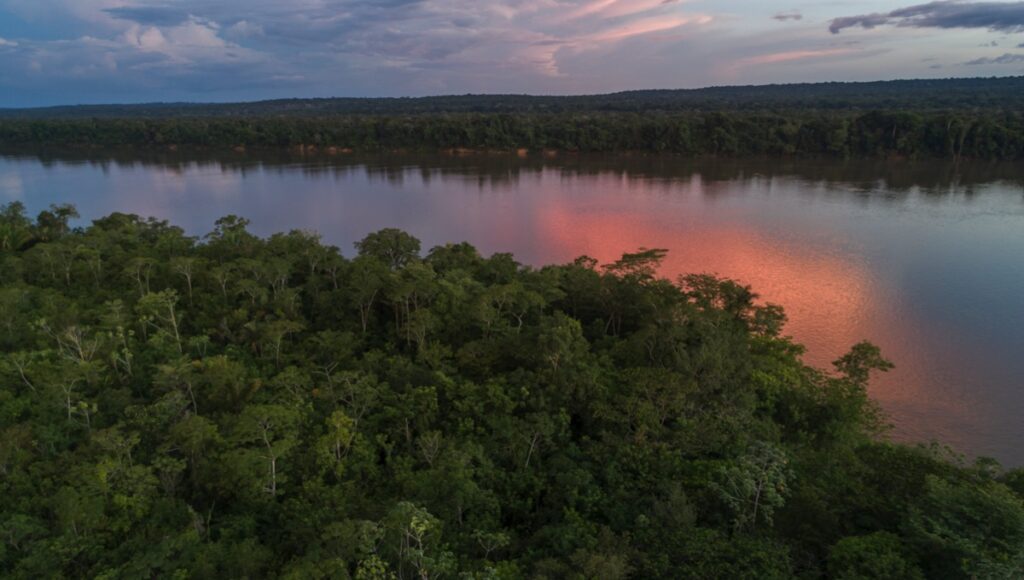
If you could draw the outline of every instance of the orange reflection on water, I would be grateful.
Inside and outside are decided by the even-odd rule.
[[[193,165],[180,169],[114,167],[74,202],[92,204],[84,214],[97,216],[113,210],[160,216],[198,235],[210,230],[215,217],[233,213],[252,218],[255,232],[265,235],[298,227],[315,229],[351,256],[353,242],[381,227],[399,227],[422,239],[425,247],[467,239],[485,253],[504,251],[533,266],[567,262],[584,253],[606,263],[641,247],[661,247],[670,250],[661,273],[671,279],[682,273],[710,272],[751,286],[766,301],[784,305],[789,319],[785,332],[807,347],[806,362],[823,369],[855,343],[866,338],[879,345],[897,369],[872,381],[871,393],[890,413],[900,439],[925,440],[935,437],[968,449],[992,448],[1023,463],[1015,444],[1020,432],[1014,395],[1000,395],[995,387],[1016,388],[1016,381],[979,373],[988,366],[1015,369],[973,345],[933,320],[940,310],[906,308],[917,297],[905,281],[916,272],[908,264],[932,266],[941,258],[921,249],[924,243],[912,230],[897,236],[892,232],[912,214],[919,234],[922,221],[933,229],[946,210],[934,215],[937,199],[911,202],[916,211],[899,216],[901,202],[888,205],[819,181],[782,176],[768,177],[756,168],[722,174],[653,170],[641,163],[634,171],[550,166],[528,168],[509,179],[509,172],[436,172],[388,163],[380,165],[388,171],[359,166],[313,173],[304,166],[236,171]],[[84,172],[67,170],[67,184],[77,185]],[[972,248],[973,239],[960,230],[959,238]],[[922,296],[943,305],[934,291]]]
[[[686,227],[675,227],[671,220],[652,212],[619,206],[612,211],[580,210],[563,203],[551,203],[543,206],[537,217],[538,233],[544,246],[559,257],[587,254],[605,264],[641,247],[656,247],[670,249],[660,273],[674,280],[679,274],[708,272],[708,265],[714,265],[711,273],[751,285],[764,301],[784,305],[789,320],[785,330],[803,342],[815,344],[808,360],[813,364],[826,364],[863,337],[862,313],[872,295],[870,277],[861,265],[835,256],[779,242],[741,224],[703,224],[690,222]]]
[[[871,395],[889,409],[925,408],[940,410],[947,421],[970,423],[972,411],[957,400],[928,396],[927,363],[913,346],[913,331],[905,321],[868,315],[892,302],[883,284],[873,276],[870,266],[856,252],[844,251],[838,243],[809,244],[806,234],[793,239],[757,220],[737,214],[727,202],[717,206],[707,200],[719,195],[727,199],[727,193],[696,178],[685,184],[674,182],[670,194],[661,182],[608,175],[587,179],[586,195],[545,195],[532,204],[533,247],[542,253],[534,258],[542,263],[565,262],[585,253],[605,264],[642,247],[669,249],[660,273],[671,279],[686,273],[712,273],[751,286],[763,301],[783,305],[789,319],[784,332],[808,347],[805,362],[825,370],[855,343],[867,339],[881,346],[885,355],[897,363],[897,369],[872,381]],[[837,235],[814,223],[804,224],[802,235],[813,229],[830,240]],[[565,183],[548,183],[564,190]]]

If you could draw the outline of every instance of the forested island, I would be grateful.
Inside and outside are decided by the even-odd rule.
[[[585,256],[565,265],[528,268],[506,253],[483,257],[466,242],[423,249],[416,238],[395,229],[369,234],[348,257],[310,232],[294,231],[260,239],[236,215],[219,219],[213,232],[199,239],[164,221],[116,213],[77,228],[73,206],[54,206],[31,219],[18,202],[0,208],[0,577],[192,578],[245,577],[324,578],[1020,578],[1024,573],[1024,470],[1007,471],[991,460],[966,461],[939,446],[906,446],[885,440],[885,419],[866,393],[871,374],[892,368],[877,347],[859,342],[828,371],[803,364],[803,348],[784,335],[785,312],[735,282],[697,273],[666,281],[657,274],[665,250],[644,248],[604,266]]]
[[[116,147],[238,149],[286,149],[312,153],[344,153],[358,151],[413,151],[472,150],[530,152],[626,152],[671,153],[689,156],[732,156],[1018,160],[1024,157],[1024,77],[731,87],[667,91],[636,91],[606,95],[555,97],[516,95],[476,95],[391,99],[295,99],[247,103],[215,104],[171,103],[62,107],[0,110],[0,149],[63,147]]]

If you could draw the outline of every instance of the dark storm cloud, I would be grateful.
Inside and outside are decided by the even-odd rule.
[[[966,62],[963,64],[970,65],[1015,64],[1016,63],[1024,62],[1024,54],[1006,53],[1000,56],[989,58],[980,58]]]
[[[1024,2],[964,2],[956,0],[947,0],[906,7],[886,13],[878,13],[837,18],[832,21],[829,29],[834,35],[848,28],[859,27],[869,29],[885,25],[893,25],[903,27],[953,29],[957,28],[970,29],[985,29],[1009,32],[1016,32],[1024,30]]]

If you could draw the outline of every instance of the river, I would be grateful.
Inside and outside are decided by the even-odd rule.
[[[563,263],[585,253],[606,262],[643,246],[669,249],[662,273],[711,272],[751,285],[763,300],[783,304],[789,317],[786,332],[808,347],[806,361],[824,368],[856,341],[868,339],[879,345],[897,368],[873,382],[870,392],[887,413],[895,440],[918,442],[938,440],[967,455],[989,455],[1010,466],[1024,465],[1024,168],[1012,165],[810,161],[695,161],[655,156],[380,155],[311,158],[286,155],[95,152],[0,155],[0,203],[21,200],[33,214],[53,203],[74,203],[85,221],[117,211],[164,218],[197,236],[209,232],[217,218],[232,213],[251,219],[253,232],[263,235],[294,229],[314,230],[352,256],[353,242],[382,227],[399,227],[422,239],[424,247],[467,240],[486,253],[511,252],[525,264]]]

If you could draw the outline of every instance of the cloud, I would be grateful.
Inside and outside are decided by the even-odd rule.
[[[677,4],[680,0],[589,0],[578,8],[569,11],[561,17],[562,22],[590,18],[613,18],[626,17],[650,12],[672,4]]]
[[[773,19],[781,22],[790,21],[799,21],[803,19],[803,14],[797,11],[788,12],[778,13],[772,16]]]
[[[189,19],[189,14],[177,8],[166,6],[120,6],[122,7],[107,8],[102,11],[117,19],[131,21],[140,24],[158,26],[172,26],[181,24]]]
[[[906,7],[886,13],[877,13],[837,18],[832,20],[829,29],[835,35],[845,29],[856,27],[871,29],[885,25],[893,25],[903,27],[951,29],[985,29],[1012,32],[1024,31],[1024,2],[966,2],[958,0],[944,0]]]
[[[19,37],[20,46],[0,42],[0,102],[39,102],[38,96],[125,100],[165,100],[185,97],[209,99],[211,93],[234,99],[303,95],[380,95],[479,92],[573,91],[579,78],[597,78],[609,89],[616,76],[580,68],[585,55],[613,56],[624,67],[640,47],[649,55],[667,54],[684,37],[701,36],[715,16],[691,9],[686,0],[277,0],[48,0],[49,10],[39,9],[40,0],[0,0],[0,19],[12,18],[46,33]],[[661,85],[667,78],[660,74],[648,82]],[[669,64],[679,70],[678,56]],[[192,97],[188,92],[199,89],[202,95]],[[275,93],[256,92],[270,86]],[[673,76],[672,86],[683,80]]]
[[[147,94],[146,100],[166,100],[170,91],[207,93],[239,86],[257,86],[284,68],[274,57],[224,38],[219,23],[193,15],[175,24],[157,25],[152,22],[173,22],[177,19],[140,18],[143,22],[111,16],[103,21],[104,10],[97,10],[92,16],[101,15],[83,27],[91,33],[72,38],[55,40],[23,39],[0,50],[0,90],[9,94],[26,95],[27,104],[39,104],[41,95],[62,94],[62,102],[80,102],[92,100],[91,95],[106,95],[102,100],[123,101],[126,95]]]
[[[1024,62],[1024,54],[1006,53],[997,57],[987,58],[980,58],[965,62],[964,65],[990,65],[994,64],[999,65],[1012,64]]]
[[[575,45],[587,43],[603,43],[674,29],[695,22],[705,24],[708,20],[680,17],[671,18],[653,18],[635,21],[625,25],[608,29],[589,35],[582,36],[576,39]]]
[[[234,38],[245,38],[263,36],[265,32],[262,25],[244,20],[242,20],[235,23],[226,29],[226,34]]]
[[[950,65],[1012,48],[1022,39],[1000,40],[1001,48],[964,53],[926,38],[873,39],[867,44],[830,43],[827,31],[795,25],[819,17],[781,0],[748,4],[757,8],[737,13],[734,2],[679,0],[279,0],[0,0],[0,32],[13,40],[0,40],[0,106],[80,102],[159,100],[244,100],[298,96],[390,96],[481,92],[584,93],[655,87],[691,87],[711,84],[829,80],[870,80],[915,75],[928,69],[920,57],[934,54]],[[936,2],[901,0],[912,7],[855,18],[848,26],[952,26],[952,9],[977,13],[985,6],[1020,6],[1023,2]],[[986,10],[987,19],[956,20],[979,27],[966,47],[992,40],[983,28],[1011,27],[1007,13]],[[866,57],[879,50],[892,52],[884,62]]]
[[[286,12],[265,11],[246,16],[243,33],[240,22],[228,27],[223,35],[241,42],[259,36],[259,43],[308,49],[307,56],[362,70],[380,66],[389,70],[422,71],[459,70],[468,76],[476,74],[482,80],[496,74],[555,77],[560,76],[559,58],[572,52],[600,50],[636,37],[664,33],[688,26],[700,26],[711,21],[710,15],[686,12],[681,0],[589,0],[573,2],[558,0],[389,0],[374,2],[346,0],[298,0],[304,7]]]
[[[262,57],[259,53],[223,38],[219,24],[190,16],[186,21],[176,25],[163,27],[143,25],[132,23],[115,41],[111,52],[123,52],[127,50],[134,50],[146,54],[159,55],[159,66],[180,66],[184,68],[222,63],[240,64],[261,62]],[[121,54],[116,56],[126,57],[130,55]]]
[[[268,0],[251,0],[245,5],[244,19],[240,19],[237,0],[180,0],[172,4],[129,0],[131,5],[103,9],[104,14],[145,31],[153,26],[166,36],[168,29],[197,23],[219,23],[218,36],[245,46],[264,49],[282,55],[287,51],[298,57],[356,68],[379,66],[391,69],[434,69],[446,62],[463,66],[474,60],[493,72],[494,60],[501,58],[504,66],[532,67],[520,72],[549,74],[556,70],[558,55],[567,51],[594,50],[599,44],[618,43],[633,37],[663,32],[683,26],[710,22],[709,16],[683,11],[684,0],[434,0],[293,0],[285,4]]]
[[[742,59],[736,62],[736,66],[741,68],[750,66],[782,63],[849,54],[856,51],[855,49],[847,48],[824,48],[826,49],[808,50],[799,50],[771,53],[753,56]]]

